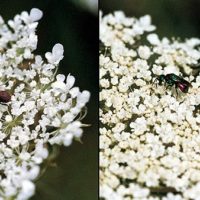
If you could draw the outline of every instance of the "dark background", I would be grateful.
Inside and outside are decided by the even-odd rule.
[[[140,17],[144,15],[148,14],[152,16],[152,22],[157,28],[156,33],[161,37],[167,36],[168,37],[179,37],[182,39],[190,37],[200,37],[200,0],[116,0],[99,0],[99,7],[103,12],[105,14],[112,12],[116,10],[121,10],[125,12],[127,16],[131,16]]]
[[[49,167],[46,172],[37,184],[37,188],[36,195],[31,199],[34,200],[92,200],[98,199],[98,16],[91,13],[74,4],[72,0],[56,0],[58,1],[50,0],[0,0],[0,14],[5,20],[12,19],[15,15],[20,13],[24,10],[30,12],[31,8],[35,7],[41,9],[43,12],[43,18],[39,21],[39,25],[37,29],[38,41],[38,48],[36,53],[44,56],[45,52],[51,51],[55,43],[59,43],[63,44],[65,50],[64,55],[64,59],[60,62],[59,72],[65,74],[71,73],[76,79],[75,85],[79,87],[82,90],[89,90],[91,93],[91,98],[88,107],[88,116],[82,121],[85,123],[91,124],[91,126],[84,129],[84,134],[82,138],[83,144],[75,141],[73,143],[70,147],[66,148],[62,147],[61,152],[57,159],[57,167]]]

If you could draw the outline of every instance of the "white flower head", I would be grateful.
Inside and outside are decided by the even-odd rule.
[[[199,127],[200,123],[200,112],[199,108],[200,100],[200,78],[199,73],[194,70],[192,66],[198,66],[200,55],[198,38],[193,38],[182,41],[175,39],[161,38],[154,32],[146,36],[146,32],[152,32],[156,27],[152,25],[150,16],[145,16],[138,19],[131,17],[126,17],[122,11],[118,11],[101,17],[100,26],[100,39],[104,47],[100,53],[100,110],[99,114],[100,122],[100,197],[106,200],[117,199],[174,200],[181,200],[186,199],[197,200],[200,196],[200,173],[199,169],[200,135]]]
[[[33,8],[29,13],[25,11],[20,14],[15,16],[13,20],[9,20],[7,25],[0,17],[0,31],[1,35],[0,40],[0,63],[1,67],[0,72],[0,89],[0,101],[2,104],[0,108],[0,172],[0,186],[1,190],[0,195],[0,199],[7,199],[26,200],[31,198],[35,192],[35,181],[48,162],[43,162],[51,156],[49,145],[59,145],[70,146],[74,139],[80,139],[83,133],[81,120],[86,114],[85,107],[91,94],[87,91],[80,91],[79,87],[74,87],[75,81],[75,76],[69,75],[57,74],[58,66],[61,59],[63,59],[64,50],[62,44],[57,44],[53,47],[52,52],[47,52],[45,55],[46,60],[41,56],[34,54],[38,42],[36,32],[37,25],[43,14],[39,9]]]

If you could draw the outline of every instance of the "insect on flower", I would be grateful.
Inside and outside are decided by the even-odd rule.
[[[9,92],[5,91],[0,91],[0,103],[8,103],[11,99],[11,94],[10,96]]]
[[[172,88],[170,87],[175,86],[176,92],[178,95],[177,88],[178,88],[182,91],[180,92],[187,93],[189,89],[190,86],[191,88],[191,84],[187,81],[181,77],[174,74],[175,73],[171,73],[166,75],[161,75],[157,77],[153,82],[158,81],[158,84],[161,85],[162,85],[163,82],[167,87],[165,88]]]

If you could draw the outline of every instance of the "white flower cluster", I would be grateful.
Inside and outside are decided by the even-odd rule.
[[[55,144],[68,146],[71,145],[73,138],[80,138],[82,134],[82,127],[84,126],[80,121],[82,118],[84,108],[89,99],[90,93],[87,91],[80,92],[79,88],[74,86],[75,78],[70,75],[66,76],[57,73],[58,64],[63,57],[63,46],[60,44],[56,44],[51,52],[45,54],[45,60],[40,56],[33,53],[37,46],[37,36],[35,33],[38,23],[37,21],[42,17],[42,12],[38,9],[34,8],[29,12],[23,12],[15,17],[6,24],[0,16],[0,91],[4,91],[4,93],[0,92],[0,183],[0,200],[10,199],[23,200],[30,198],[34,194],[35,188],[34,180],[40,175],[40,166],[48,159],[50,146]]]
[[[148,33],[156,29],[151,23],[150,15],[144,16],[139,19],[126,17],[122,11],[118,11],[100,18],[100,39],[101,43],[100,56],[100,195],[102,199],[111,200],[200,200],[200,194],[200,77],[198,65],[200,57],[199,47],[200,43],[199,39],[193,38],[182,41],[174,39],[171,40],[166,38],[160,39],[156,33]],[[166,88],[166,85],[153,84],[154,80],[160,75],[164,75],[173,73],[184,78],[192,84],[187,93],[183,93],[180,89],[176,95],[175,87]]]

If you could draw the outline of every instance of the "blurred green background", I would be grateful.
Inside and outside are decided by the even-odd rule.
[[[84,129],[84,134],[82,138],[83,144],[75,141],[70,147],[66,148],[62,147],[61,152],[57,159],[57,167],[49,167],[37,184],[37,193],[31,200],[92,200],[98,199],[98,14],[94,14],[96,11],[91,12],[71,0],[13,0],[0,0],[0,15],[6,20],[11,19],[17,14],[25,10],[29,12],[33,7],[37,7],[43,11],[43,18],[39,21],[39,25],[37,30],[38,38],[38,48],[36,52],[38,54],[44,55],[46,51],[51,51],[55,43],[59,43],[63,44],[65,50],[64,57],[60,64],[60,73],[66,74],[70,73],[75,76],[76,80],[75,85],[80,87],[81,90],[89,90],[91,93],[91,98],[88,107],[88,114],[83,122],[92,125],[89,127]]]
[[[157,28],[156,32],[158,33],[161,38],[165,36],[170,37],[179,37],[182,39],[190,37],[200,37],[200,1],[198,0],[140,0],[99,0],[99,8],[105,14],[112,12],[116,10],[121,10],[125,12],[127,16],[131,16],[140,17],[144,15],[148,14],[152,16],[152,22]]]

